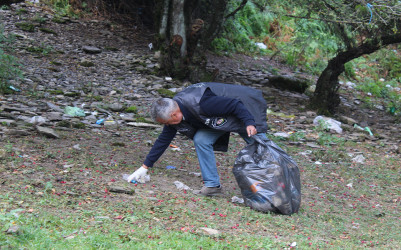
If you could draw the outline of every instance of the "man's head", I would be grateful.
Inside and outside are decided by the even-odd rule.
[[[182,113],[176,101],[173,100],[169,98],[160,98],[153,103],[151,109],[151,116],[153,120],[159,123],[167,125],[172,125],[180,123],[182,121],[183,117]]]

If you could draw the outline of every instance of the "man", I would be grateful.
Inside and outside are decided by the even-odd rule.
[[[204,186],[195,193],[207,196],[215,195],[222,192],[214,154],[213,150],[223,151],[227,152],[230,132],[237,132],[248,144],[254,140],[250,137],[258,133],[264,136],[267,129],[266,112],[267,106],[261,91],[244,86],[210,82],[208,83],[200,83],[189,86],[172,99],[166,98],[161,98],[155,101],[151,108],[151,118],[157,122],[165,125],[162,132],[159,136],[146,158],[142,166],[131,175],[129,176],[128,181],[137,180],[146,175],[148,168],[152,166],[164,152],[176,135],[177,131],[193,139],[202,175]]]

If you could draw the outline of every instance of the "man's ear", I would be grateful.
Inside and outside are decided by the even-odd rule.
[[[179,112],[178,108],[177,110],[173,111],[170,116],[173,118],[177,117],[177,116]]]

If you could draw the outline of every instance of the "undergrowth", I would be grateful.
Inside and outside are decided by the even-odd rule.
[[[19,67],[20,65],[17,58],[11,54],[13,47],[13,42],[15,39],[15,37],[9,34],[4,34],[4,24],[0,19],[0,93],[7,93],[12,90],[9,89],[10,85],[9,81],[19,78],[22,78],[22,72]]]

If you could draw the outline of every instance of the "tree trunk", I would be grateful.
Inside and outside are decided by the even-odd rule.
[[[338,95],[339,85],[338,78],[344,71],[344,64],[354,59],[366,54],[370,54],[378,50],[387,45],[401,42],[401,33],[397,33],[390,36],[380,37],[370,40],[355,47],[349,48],[348,50],[338,53],[336,57],[332,58],[325,69],[319,77],[316,85],[316,89],[312,98],[311,99],[311,107],[317,109],[319,114],[334,114],[340,102],[339,93]]]
[[[210,42],[214,39],[221,29],[228,0],[163,0],[158,2],[162,8],[159,12],[158,23],[159,21],[159,36],[157,46],[161,53],[161,63],[162,73],[178,79],[187,79],[194,83],[207,79],[205,51],[210,47]]]

